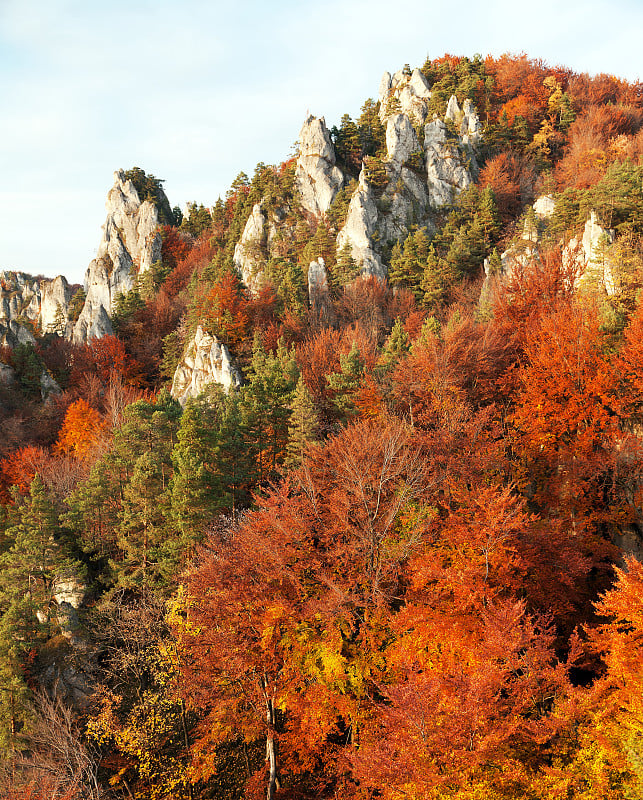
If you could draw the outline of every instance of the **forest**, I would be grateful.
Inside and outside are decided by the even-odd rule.
[[[113,334],[75,345],[59,331],[34,330],[35,342],[0,348],[0,366],[11,367],[16,380],[0,383],[0,796],[16,800],[281,800],[634,800],[643,796],[643,85],[603,74],[590,76],[521,55],[482,58],[445,55],[420,67],[431,89],[428,114],[444,117],[451,96],[472,102],[482,123],[473,181],[449,204],[433,209],[431,225],[409,224],[407,236],[379,244],[389,279],[362,274],[360,262],[336,242],[358,181],[366,179],[382,208],[386,202],[386,130],[377,100],[367,100],[355,120],[346,114],[329,132],[345,182],[326,214],[307,214],[295,191],[296,157],[240,175],[212,208],[195,202],[186,216],[166,202],[159,180],[136,167],[128,173],[141,195],[159,203],[162,255],[112,309]],[[228,391],[214,382],[182,406],[169,392],[177,366],[198,325],[230,350],[244,380]],[[233,253],[258,202],[282,221],[254,285],[245,285]],[[589,217],[605,231],[598,250],[580,272],[576,255]],[[321,257],[328,274],[325,302],[309,303],[308,265]],[[38,378],[45,368],[61,389],[43,401]],[[550,197],[553,211],[537,216],[534,201]],[[423,169],[423,153],[412,153],[408,168]]]

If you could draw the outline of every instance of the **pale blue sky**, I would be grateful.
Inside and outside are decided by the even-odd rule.
[[[289,155],[307,111],[325,116],[329,126],[338,122],[343,112],[356,116],[365,98],[376,96],[382,71],[422,65],[427,55],[520,52],[580,71],[613,73],[632,80],[643,77],[640,42],[643,31],[643,0],[541,0],[531,3],[508,0],[441,2],[427,0],[328,0],[324,3],[287,0],[170,0],[0,0],[0,269],[17,269],[80,281],[98,245],[106,195],[115,169],[139,166],[163,180],[172,206],[193,200],[211,205],[242,169],[251,175],[257,162],[276,163]]]

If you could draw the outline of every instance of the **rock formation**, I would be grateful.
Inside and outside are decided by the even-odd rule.
[[[476,168],[475,147],[481,136],[481,125],[472,103],[468,99],[461,110],[454,95],[450,98],[446,115],[460,133],[454,135],[445,122],[436,118],[425,125],[431,92],[425,77],[418,69],[409,74],[399,70],[393,76],[385,72],[380,85],[380,117],[386,124],[386,138],[387,154],[383,164],[387,178],[386,186],[376,194],[368,182],[367,171],[362,169],[358,185],[351,200],[345,224],[337,238],[337,251],[348,245],[363,274],[384,278],[387,270],[382,260],[380,243],[390,245],[406,237],[413,225],[424,227],[431,232],[435,229],[431,209],[454,203],[458,194],[473,182],[472,170]],[[417,131],[424,124],[424,142],[419,141]]]
[[[68,310],[73,294],[73,289],[63,276],[59,276],[50,281],[42,281],[40,287],[40,326],[43,333],[50,332],[57,332],[62,333],[66,332],[69,321]],[[62,332],[57,326],[62,325]]]
[[[378,218],[378,211],[374,195],[363,168],[361,172],[357,188],[351,199],[345,224],[337,238],[337,252],[341,251],[346,245],[350,246],[352,256],[360,267],[362,276],[374,276],[382,279],[386,278],[386,269],[375,249],[373,242],[374,236],[377,232]]]
[[[410,75],[401,70],[397,71],[392,76],[386,71],[382,77],[378,95],[380,103],[380,118],[383,122],[393,113],[400,111],[418,124],[424,124],[428,113],[428,102],[431,97],[431,91],[427,80],[419,69],[414,69]]]
[[[214,383],[222,385],[226,391],[241,385],[242,379],[241,373],[234,363],[226,345],[222,343],[214,336],[206,332],[199,325],[193,338],[187,345],[181,360],[175,372],[171,390],[172,395],[183,407],[189,398],[198,396],[208,386]]]
[[[609,249],[615,238],[614,232],[603,228],[598,222],[596,214],[593,210],[586,222],[581,239],[574,237],[563,250],[563,262],[574,269],[577,275],[576,284],[581,286],[592,281],[603,287],[608,296],[613,296],[618,290],[615,274],[615,266],[610,258]]]
[[[458,193],[469,186],[472,182],[472,177],[466,161],[466,156],[462,148],[462,142],[450,136],[446,124],[439,119],[435,119],[425,127],[425,139],[424,143],[427,177],[427,184],[431,203],[435,206],[447,205],[454,202]]]
[[[344,185],[344,177],[341,171],[336,165],[336,156],[324,118],[309,116],[303,124],[299,137],[299,154],[296,166],[295,183],[302,206],[308,213],[318,216],[327,212],[337,193]]]
[[[265,263],[265,254],[267,243],[266,218],[263,212],[261,203],[254,204],[254,206],[245,226],[240,240],[235,247],[233,258],[234,263],[241,275],[244,282],[249,289],[256,290],[260,280],[261,272]]]
[[[144,272],[161,256],[161,237],[158,231],[158,214],[156,206],[149,200],[141,202],[133,183],[125,177],[123,170],[114,172],[114,186],[109,191],[106,203],[107,216],[96,258],[90,263],[85,276],[85,304],[73,330],[73,342],[82,343],[112,332],[109,319],[115,300],[119,293],[126,294],[132,287],[136,274]]]
[[[307,279],[309,304],[314,313],[319,314],[323,314],[330,308],[330,300],[328,280],[324,259],[320,257],[316,260],[311,262],[309,266]]]

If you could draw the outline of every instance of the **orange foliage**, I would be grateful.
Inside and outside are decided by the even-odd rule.
[[[77,458],[85,461],[91,459],[93,453],[100,438],[104,424],[101,415],[82,398],[80,398],[68,407],[56,446],[57,451],[64,454],[72,454]]]
[[[238,278],[229,271],[219,277],[205,297],[201,298],[198,305],[198,316],[209,330],[224,340],[228,344],[233,344],[243,341],[248,335],[249,326],[248,303],[248,297],[241,285]]]
[[[354,403],[357,411],[358,417],[362,419],[373,419],[379,417],[385,410],[381,392],[377,383],[371,375],[366,375],[359,387],[354,399]]]
[[[560,187],[588,188],[601,179],[610,160],[617,158],[622,159],[630,156],[630,139],[639,132],[643,123],[643,109],[623,106],[603,106],[591,105],[571,125],[568,134],[568,144],[564,158],[557,166],[555,174]]]

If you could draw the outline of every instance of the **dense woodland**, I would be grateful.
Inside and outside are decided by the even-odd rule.
[[[344,188],[322,220],[306,216],[293,193],[294,159],[240,176],[211,209],[195,204],[189,218],[163,208],[163,256],[113,311],[114,334],[79,347],[52,332],[0,355],[19,378],[0,390],[0,795],[15,800],[306,798],[497,800],[552,798],[621,799],[643,797],[643,565],[628,553],[642,553],[643,339],[643,87],[604,74],[592,77],[521,56],[494,58],[443,56],[422,66],[432,87],[431,112],[443,115],[450,95],[473,99],[484,126],[477,182],[436,215],[436,233],[418,228],[386,250],[389,283],[359,276],[359,265],[334,246],[353,188]],[[167,391],[181,352],[199,323],[228,345],[244,372],[244,384],[228,394],[216,386],[182,408]],[[289,227],[255,294],[245,289],[231,257],[253,205],[263,198],[266,209],[279,208]],[[355,178],[363,161],[376,188],[386,148],[377,103],[367,100],[356,120],[346,115],[331,132],[341,167]],[[561,246],[581,232],[591,210],[616,237],[604,246],[617,271],[612,295],[590,274],[579,289]],[[492,271],[533,214],[531,203],[545,193],[557,202],[524,269],[481,290],[485,258]],[[330,273],[330,303],[321,310],[308,308],[307,265],[321,255]],[[52,600],[60,581],[86,587],[79,611]],[[63,390],[42,403],[37,379],[44,364]],[[161,182],[137,170],[138,190],[153,198]]]

